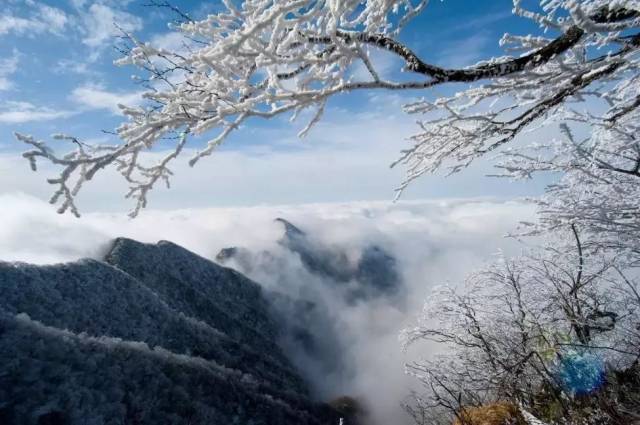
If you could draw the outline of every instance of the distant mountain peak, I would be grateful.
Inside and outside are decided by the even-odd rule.
[[[283,224],[284,228],[285,228],[285,232],[284,236],[287,237],[302,237],[306,236],[306,233],[294,225],[290,222],[283,218],[277,218],[273,221]]]

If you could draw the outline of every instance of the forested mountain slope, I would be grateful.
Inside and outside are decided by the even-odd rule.
[[[76,423],[189,424],[332,424],[338,422],[337,414],[329,407],[311,402],[305,383],[277,345],[278,329],[270,315],[267,301],[258,285],[235,271],[222,267],[169,242],[148,245],[125,239],[117,239],[104,261],[82,260],[74,263],[40,266],[17,263],[0,263],[0,424]]]

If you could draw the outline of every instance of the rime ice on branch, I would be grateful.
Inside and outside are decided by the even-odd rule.
[[[576,226],[569,231],[557,232],[545,247],[513,259],[503,258],[471,276],[461,285],[444,285],[433,291],[416,326],[405,331],[405,342],[426,341],[440,345],[438,355],[407,365],[407,371],[422,382],[427,391],[407,407],[412,414],[431,419],[422,423],[439,423],[436,418],[450,418],[467,406],[479,406],[496,401],[507,400],[537,414],[544,414],[551,423],[595,425],[629,423],[640,402],[639,394],[629,391],[626,398],[617,400],[616,391],[628,391],[610,378],[616,373],[635,375],[640,349],[640,286],[636,271],[626,269],[615,255],[606,255],[586,248]],[[588,405],[589,394],[594,394],[593,400],[607,400],[599,405]]]
[[[638,1],[570,0],[542,0],[540,12],[528,10],[514,0],[514,14],[535,21],[545,32],[546,37],[505,35],[501,43],[516,56],[494,57],[465,69],[443,69],[422,58],[398,40],[404,25],[427,7],[428,0],[310,1],[276,1],[246,0],[240,5],[224,0],[225,10],[197,22],[181,13],[184,22],[177,27],[188,40],[180,51],[166,51],[126,35],[131,45],[118,65],[136,65],[148,75],[147,108],[122,108],[129,120],[118,129],[122,145],[88,149],[58,159],[43,144],[21,136],[37,149],[29,158],[43,157],[63,167],[63,174],[49,183],[60,185],[61,212],[73,207],[75,192],[97,171],[113,163],[131,184],[129,195],[138,201],[131,215],[136,215],[146,203],[146,195],[158,179],[167,180],[170,174],[168,164],[183,151],[190,134],[211,135],[210,141],[189,160],[191,165],[210,153],[250,117],[270,118],[287,113],[295,115],[306,109],[316,111],[299,136],[304,136],[321,118],[328,98],[338,93],[375,89],[394,90],[423,89],[453,82],[473,83],[471,88],[446,99],[416,101],[404,107],[408,113],[421,115],[419,132],[412,137],[413,146],[403,152],[398,162],[408,166],[407,178],[399,190],[424,173],[444,168],[456,173],[480,156],[504,145],[535,123],[551,117],[564,122],[568,115],[558,112],[563,105],[593,97],[608,103],[608,112],[596,118],[605,126],[614,127],[625,125],[640,103],[638,91],[638,58],[640,15]],[[371,51],[383,50],[405,61],[405,70],[416,77],[409,81],[396,81],[382,78]],[[177,131],[175,152],[154,166],[141,165],[140,156]],[[353,67],[362,65],[369,75],[360,80]],[[75,190],[68,190],[65,183],[73,176],[78,182]]]

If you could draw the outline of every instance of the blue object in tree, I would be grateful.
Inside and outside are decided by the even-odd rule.
[[[573,395],[583,395],[588,394],[602,387],[605,380],[605,368],[604,363],[600,356],[587,351],[571,351],[564,354],[558,366],[558,378],[566,391]]]

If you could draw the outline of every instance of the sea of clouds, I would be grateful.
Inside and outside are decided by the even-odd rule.
[[[43,264],[71,261],[84,257],[102,258],[114,237],[123,236],[146,242],[171,241],[213,261],[220,249],[232,246],[245,247],[255,252],[266,251],[277,253],[285,260],[285,266],[276,274],[269,274],[258,268],[249,275],[270,290],[287,294],[295,299],[301,294],[312,294],[332,319],[324,346],[334,344],[339,361],[314,363],[292,347],[289,352],[311,382],[318,397],[326,400],[342,395],[349,395],[362,399],[378,423],[398,423],[400,405],[411,389],[419,389],[418,383],[404,373],[404,363],[429,355],[429,346],[416,346],[403,354],[398,337],[401,330],[415,322],[433,285],[461,281],[465,275],[493,258],[497,252],[516,253],[523,249],[519,242],[503,236],[516,228],[518,221],[531,220],[533,212],[532,206],[519,202],[481,199],[397,202],[362,202],[231,208],[207,208],[172,210],[146,210],[134,221],[122,213],[88,213],[77,219],[69,215],[56,215],[54,208],[41,200],[24,194],[0,194],[0,260]],[[282,225],[273,221],[278,217],[286,218],[320,243],[355,252],[370,244],[381,246],[396,258],[407,298],[401,304],[381,296],[368,302],[349,303],[319,277],[306,271],[296,254],[285,250],[278,243],[283,231]]]

